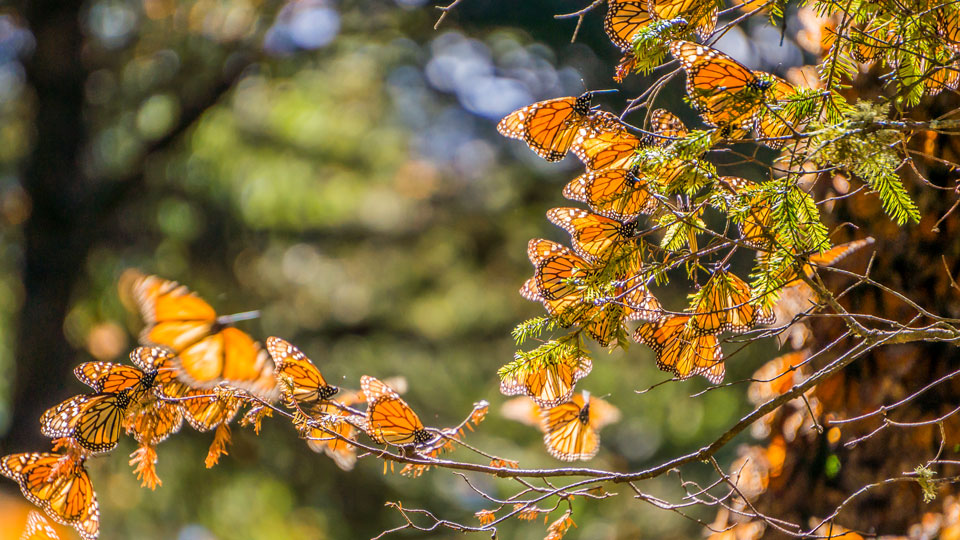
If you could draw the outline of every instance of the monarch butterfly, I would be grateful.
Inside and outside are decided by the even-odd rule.
[[[288,381],[289,385],[281,382],[280,387],[286,401],[291,404],[295,403],[299,406],[311,406],[334,396],[340,390],[335,386],[328,385],[317,367],[299,349],[283,339],[271,336],[267,341],[267,348],[274,362],[276,376],[279,381]]]
[[[563,159],[573,143],[579,129],[591,117],[592,92],[586,92],[577,97],[569,97],[557,98],[539,102],[522,108],[510,114],[501,120],[497,127],[500,134],[506,137],[523,140],[536,154],[550,162]]]
[[[598,112],[578,130],[577,135],[571,147],[573,152],[584,164],[588,170],[600,170],[610,168],[626,168],[631,166],[636,159],[638,150],[649,143],[628,132],[625,126],[615,115],[605,112]]]
[[[605,346],[616,337],[617,332],[621,326],[620,322],[623,317],[623,310],[614,303],[606,303],[601,306],[585,301],[580,294],[571,294],[556,300],[549,300],[544,298],[537,289],[535,278],[530,278],[519,291],[523,297],[528,300],[541,302],[549,314],[557,317],[561,326],[566,327],[576,325],[582,327],[600,346]]]
[[[167,398],[176,398],[185,420],[198,432],[207,432],[221,425],[230,423],[239,411],[243,401],[239,398],[231,396],[225,393],[219,393],[214,389],[194,389],[180,383],[175,382],[160,388],[160,396]]]
[[[666,20],[682,18],[695,28],[696,32],[703,40],[712,34],[717,22],[718,14],[717,2],[713,0],[648,0],[648,9],[655,19]]]
[[[694,301],[691,325],[702,333],[710,334],[726,331],[741,333],[745,332],[757,325],[765,325],[774,322],[775,318],[773,311],[766,308],[760,308],[750,303],[755,299],[749,285],[733,273],[717,269],[701,290],[693,295]]]
[[[747,395],[751,403],[759,405],[788,391],[797,383],[802,381],[805,377],[802,367],[808,356],[807,351],[795,351],[777,357],[769,361],[759,368],[752,376],[753,382],[749,385]]]
[[[656,354],[658,368],[664,371],[671,372],[680,380],[696,375],[702,375],[715,385],[722,381],[725,373],[722,351],[715,334],[702,334],[688,325],[691,315],[666,315],[658,321],[644,324],[637,328],[633,338],[638,342],[650,346]]]
[[[184,415],[179,403],[165,402],[153,394],[131,410],[123,421],[123,426],[128,434],[132,434],[141,445],[155,446],[180,430],[184,421]]]
[[[521,395],[529,396],[539,407],[554,407],[569,400],[573,394],[575,384],[592,371],[592,362],[589,357],[581,356],[566,356],[546,365],[541,369],[530,373],[504,377],[501,381],[500,392],[506,396]]]
[[[634,170],[609,168],[598,171],[588,172],[574,179],[565,186],[562,194],[568,199],[586,203],[593,212],[602,216],[617,220],[631,220],[639,215],[652,213],[657,209],[658,203],[649,190],[647,180],[639,178]]]
[[[546,214],[549,221],[568,232],[571,236],[573,249],[580,255],[588,260],[598,260],[628,241],[634,234],[637,228],[636,222],[629,222],[625,223],[580,209],[568,207],[550,209]]]
[[[157,385],[165,384],[175,379],[175,370],[169,366],[169,362],[174,358],[173,354],[165,349],[153,347],[139,347],[128,355],[136,367],[106,362],[89,362],[81,364],[74,369],[74,374],[80,381],[94,389],[98,393],[114,393],[126,390],[132,391],[131,401],[136,402],[147,391]]]
[[[95,453],[109,452],[115,448],[118,443],[121,431],[121,425],[128,409],[132,402],[133,389],[125,389],[117,392],[75,396],[46,411],[40,418],[42,434],[54,438],[69,437],[85,450]]]
[[[741,239],[744,244],[757,250],[766,250],[770,248],[772,241],[773,230],[772,211],[768,193],[758,191],[752,192],[756,185],[749,180],[738,177],[726,176],[719,179],[719,184],[730,193],[730,197],[726,197],[727,203],[731,205],[736,205],[738,200],[744,201],[749,208],[745,213],[735,215],[734,218],[738,223]]]
[[[57,522],[75,528],[83,540],[95,540],[99,533],[99,510],[95,492],[82,460],[77,460],[64,455],[51,453],[22,453],[4,456],[0,462],[0,474],[17,482],[24,496]]]
[[[956,5],[948,3],[939,7],[934,11],[937,19],[937,35],[943,40],[944,44],[956,54],[960,54],[960,10]]]
[[[651,132],[657,136],[657,145],[664,145],[671,144],[672,140],[686,137],[689,133],[688,129],[682,121],[674,114],[664,109],[656,109],[651,114]]]
[[[609,0],[607,12],[604,19],[603,27],[609,38],[621,51],[628,52],[632,51],[634,39],[639,31],[648,25],[652,18],[647,9],[646,2],[642,0]]]
[[[417,415],[394,390],[376,378],[364,375],[361,379],[361,387],[367,402],[367,408],[365,418],[365,428],[369,436],[379,444],[389,444],[399,446],[406,446],[412,444],[418,446],[423,445],[433,440],[434,436],[426,429]]]
[[[574,395],[569,402],[541,411],[541,428],[544,432],[544,442],[549,454],[562,461],[588,460],[595,456],[599,449],[600,441],[598,430],[605,426],[618,420],[621,412],[611,405],[597,398],[591,398],[589,392],[584,391],[580,394]]]
[[[210,388],[224,381],[245,389],[265,399],[272,400],[277,392],[273,369],[267,353],[246,333],[228,326],[229,317],[218,317],[210,305],[186,287],[159,277],[136,273],[124,278],[120,284],[131,283],[133,295],[146,325],[140,336],[141,344],[170,348],[178,357],[171,364],[177,368],[180,379],[193,387]]]
[[[721,128],[723,135],[730,138],[741,138],[752,127],[754,120],[762,105],[764,91],[771,87],[771,82],[760,78],[750,70],[725,54],[700,44],[684,41],[673,41],[670,47],[671,52],[680,62],[687,75],[686,90],[696,109],[707,124]]]
[[[774,75],[765,73],[758,74],[768,79],[773,83],[767,91],[769,95],[768,103],[760,109],[755,121],[755,131],[763,144],[772,148],[781,148],[786,142],[782,137],[792,134],[801,128],[802,117],[799,109],[794,109],[788,114],[783,111],[781,103],[789,102],[789,98],[797,93],[797,89],[787,81]]]
[[[311,428],[306,444],[315,452],[322,452],[332,459],[339,468],[345,471],[353,470],[357,459],[356,454],[356,447],[347,441],[356,439],[354,426],[347,421],[348,412],[332,403],[320,403],[316,411],[322,415],[323,428]],[[348,404],[340,402],[344,405]]]
[[[611,41],[624,52],[631,52],[637,33],[655,19],[664,20],[682,18],[695,27],[698,34],[704,39],[712,33],[717,21],[718,12],[715,1],[707,0],[609,0],[608,9],[604,21],[604,29]]]
[[[528,257],[535,267],[536,290],[545,300],[558,300],[577,293],[578,289],[575,282],[580,278],[586,277],[594,271],[593,266],[588,262],[575,254],[567,247],[548,240],[534,239],[528,243]]]
[[[31,510],[28,514],[26,525],[20,540],[60,540],[60,537],[46,519],[38,512]]]
[[[600,303],[586,300],[584,292],[570,282],[582,275],[586,275],[593,271],[589,263],[574,254],[566,247],[548,240],[532,239],[528,246],[528,256],[536,267],[535,276],[527,281],[519,292],[528,300],[541,302],[550,314],[557,317],[562,326],[581,325],[594,340],[605,347],[616,335],[624,318],[631,320],[645,319],[652,320],[659,317],[660,305],[646,287],[633,281],[639,269],[639,256],[631,261],[632,269],[628,270],[612,293],[610,301]],[[546,294],[545,290],[550,291],[550,297]]]

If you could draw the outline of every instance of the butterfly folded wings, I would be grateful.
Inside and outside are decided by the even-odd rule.
[[[438,438],[430,430],[426,429],[419,417],[395,391],[378,379],[366,375],[361,378],[361,388],[367,401],[367,409],[363,429],[377,444],[390,444],[396,446],[423,446]]]

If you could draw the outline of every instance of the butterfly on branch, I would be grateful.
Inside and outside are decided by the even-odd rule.
[[[367,409],[365,417],[365,431],[376,443],[400,446],[423,446],[437,437],[426,429],[419,417],[397,393],[383,382],[373,377],[364,375],[361,379],[361,388],[367,402]]]
[[[313,362],[296,347],[283,339],[276,337],[269,337],[267,341],[267,348],[275,365],[275,372],[281,392],[287,404],[307,409],[336,395],[339,390],[336,386],[329,385]]]

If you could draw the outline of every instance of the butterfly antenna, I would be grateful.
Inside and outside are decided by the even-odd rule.
[[[589,92],[592,94],[599,94],[612,93],[616,93],[620,91],[619,89],[604,89],[602,90],[594,90]]]
[[[260,317],[260,310],[254,310],[228,315],[220,316],[217,320],[218,323],[228,325],[241,321],[255,319]]]

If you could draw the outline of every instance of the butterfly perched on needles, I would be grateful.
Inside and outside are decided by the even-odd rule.
[[[142,344],[170,348],[177,356],[174,362],[181,380],[194,388],[210,388],[222,382],[226,382],[249,391],[264,399],[273,400],[278,392],[271,362],[267,353],[249,335],[228,325],[237,320],[239,316],[219,317],[208,303],[186,287],[160,277],[144,275],[136,271],[128,271],[121,279],[121,287],[128,287],[146,325],[140,336]]]
[[[653,20],[667,20],[681,18],[696,29],[697,33],[704,39],[712,33],[716,25],[718,11],[716,3],[712,0],[608,0],[608,10],[604,19],[604,29],[611,41],[624,52],[632,51],[637,34]]]
[[[25,528],[19,540],[61,540],[56,531],[44,517],[37,511],[31,510],[28,515]]]
[[[365,416],[365,430],[370,437],[379,444],[389,444],[397,446],[406,446],[410,445],[421,446],[437,438],[425,427],[419,417],[399,395],[391,388],[381,381],[373,377],[364,375],[361,379],[361,388],[367,402],[367,408]]]
[[[75,528],[83,540],[95,540],[99,533],[99,509],[92,483],[83,464],[83,460],[67,455],[51,453],[22,453],[4,456],[0,461],[0,474],[18,483],[24,496],[57,522]]]
[[[564,158],[574,141],[581,127],[591,120],[595,114],[591,109],[594,92],[588,91],[577,97],[564,97],[542,101],[519,109],[503,118],[498,124],[497,128],[500,134],[506,137],[524,140],[537,155],[549,161],[558,161]]]
[[[548,240],[534,239],[528,243],[528,256],[535,268],[535,275],[524,284],[520,291],[521,295],[528,300],[541,302],[549,313],[557,318],[562,326],[567,327],[575,324],[584,328],[588,334],[603,347],[615,338],[623,320],[651,320],[659,317],[660,304],[644,285],[635,279],[640,257],[633,258],[634,267],[621,277],[617,287],[613,288],[610,301],[604,302],[587,301],[585,291],[576,285],[576,281],[589,280],[596,271],[591,264],[573,253],[569,248]]]
[[[575,394],[570,401],[547,409],[542,409],[540,427],[544,434],[544,440],[548,453],[559,460],[565,461],[588,460],[595,456],[600,446],[599,430],[604,426],[617,421],[620,417],[620,411],[603,400],[591,397],[589,392],[585,391]]]
[[[718,269],[701,289],[692,295],[693,300],[691,326],[704,334],[710,334],[726,331],[741,333],[745,332],[757,325],[765,325],[773,323],[775,319],[774,313],[770,309],[756,306],[756,298],[752,293],[749,285],[733,273]]]
[[[601,216],[620,221],[632,220],[643,214],[651,214],[657,209],[659,204],[650,191],[648,181],[637,176],[636,169],[626,169],[609,168],[596,171],[590,171],[574,179],[565,186],[562,194],[568,199],[586,203],[592,211]]]
[[[791,97],[797,95],[798,91],[796,87],[780,77],[767,73],[757,72],[758,76],[767,80],[772,85],[766,92],[766,103],[760,109],[755,120],[755,131],[760,142],[771,148],[782,148],[787,141],[784,137],[791,135],[801,129],[804,120],[799,109],[795,107],[789,110],[784,110],[783,105],[789,102]]]
[[[521,395],[529,396],[539,407],[553,407],[570,400],[574,391],[575,384],[592,371],[592,362],[589,357],[577,355],[567,355],[547,363],[539,369],[532,370],[528,373],[520,373],[503,377],[500,386],[500,392],[506,396]]]
[[[333,397],[340,390],[335,386],[329,385],[311,360],[296,347],[283,339],[276,337],[269,337],[267,341],[267,348],[275,364],[275,373],[280,385],[281,393],[288,404],[296,403],[297,407],[309,408]]]
[[[664,371],[671,372],[679,379],[684,379],[700,374],[716,385],[722,381],[725,373],[722,350],[715,334],[705,334],[690,325],[691,315],[666,315],[657,321],[643,324],[635,330],[634,339],[638,342],[650,346],[656,354],[658,368]]]
[[[630,133],[617,116],[607,112],[600,111],[595,113],[578,131],[571,147],[571,151],[582,161],[588,170],[600,170],[610,168],[630,168],[636,159],[638,150],[650,145],[650,141]]]
[[[730,138],[740,138],[752,128],[756,117],[763,106],[764,94],[773,84],[769,79],[761,77],[724,53],[700,44],[679,40],[671,43],[670,50],[687,74],[686,88],[689,97],[698,112],[707,124],[720,128],[723,136]]]

